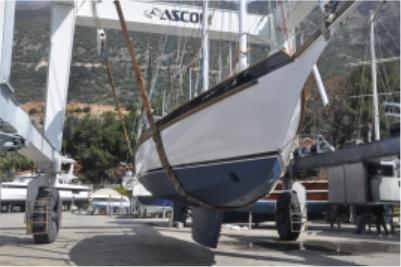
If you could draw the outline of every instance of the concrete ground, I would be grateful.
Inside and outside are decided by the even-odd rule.
[[[256,229],[247,230],[224,226],[222,230],[222,235],[217,249],[209,249],[196,244],[191,238],[190,228],[181,229],[167,228],[167,220],[159,219],[147,219],[115,218],[103,216],[74,215],[70,213],[64,213],[63,224],[58,240],[54,244],[38,245],[34,244],[31,237],[24,234],[23,214],[18,212],[13,214],[0,214],[0,265],[249,265],[400,265],[400,236],[398,231],[391,237],[379,237],[373,233],[362,235],[356,235],[352,233],[354,228],[349,226],[340,231],[330,229],[325,223],[311,223],[308,233],[303,233],[297,242],[279,242],[273,223],[268,223]]]

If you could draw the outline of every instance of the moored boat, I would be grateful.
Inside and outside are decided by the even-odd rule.
[[[75,160],[67,158],[62,159],[63,172],[57,175],[55,186],[59,192],[63,205],[70,206],[73,204],[80,205],[87,203],[89,199],[90,190],[89,186],[73,183],[77,178],[73,173]],[[36,174],[29,171],[15,176],[12,181],[1,183],[0,201],[2,206],[19,206],[23,211],[25,208],[25,204],[27,196],[27,189],[28,185],[36,176]]]
[[[104,188],[91,194],[90,199],[90,210],[107,210],[111,213],[112,212],[123,212],[128,213],[130,207],[130,203],[129,198],[120,194],[116,191],[112,189]]]

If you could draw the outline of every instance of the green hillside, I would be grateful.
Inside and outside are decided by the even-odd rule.
[[[16,12],[15,37],[13,56],[12,82],[16,90],[16,95],[21,102],[43,100],[47,69],[46,65],[40,63],[47,63],[49,48],[49,33],[50,11],[49,5],[39,5],[35,3],[20,5]],[[110,91],[103,68],[76,66],[80,64],[94,64],[99,63],[96,50],[96,29],[86,27],[77,27],[74,41],[73,62],[70,79],[69,100],[80,102],[101,103],[111,104]],[[368,14],[370,9],[374,9],[378,2],[363,2],[334,37],[322,56],[319,64],[324,77],[328,79],[335,74],[346,75],[350,72],[344,64],[365,59],[369,56],[368,49],[369,38]],[[138,54],[139,62],[144,69],[145,81],[148,73],[146,69],[149,64],[149,54],[151,54],[150,65],[154,76],[158,66],[173,66],[170,71],[172,77],[176,72],[175,65],[186,65],[199,57],[200,40],[196,38],[177,38],[173,36],[134,32],[131,34]],[[122,40],[121,32],[114,30],[107,30],[110,59],[112,63],[115,77],[124,105],[129,106],[135,104],[137,100],[135,96],[135,84],[128,59],[128,52]],[[383,5],[378,15],[377,32],[377,38],[380,42],[378,56],[383,57],[399,55],[399,2],[390,2]],[[222,58],[223,74],[227,74],[228,60],[228,46],[231,45],[235,54],[237,42],[225,42],[211,41],[211,69],[218,69],[219,57]],[[165,69],[160,69],[156,88],[157,93],[168,88],[178,86],[180,91],[176,97],[184,96],[188,90],[188,71],[183,74],[183,82],[181,86],[177,79],[168,82],[169,72]],[[254,62],[264,57],[269,51],[268,47],[252,46],[250,50],[250,61]],[[267,4],[262,1],[250,4],[249,10],[253,11],[262,10]],[[302,31],[318,27],[310,22],[302,25]],[[217,83],[217,75],[211,75],[211,85]],[[158,62],[160,55],[163,59]]]

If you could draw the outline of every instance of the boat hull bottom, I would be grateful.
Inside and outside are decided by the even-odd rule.
[[[242,207],[251,203],[270,192],[281,175],[281,164],[278,155],[272,156],[259,156],[246,157],[246,158],[223,161],[173,168],[181,184],[188,193],[218,208],[225,208]],[[182,202],[192,206],[197,206],[196,203],[191,203],[177,193],[163,170],[157,170],[140,176],[141,183],[156,197],[166,198],[172,200]]]

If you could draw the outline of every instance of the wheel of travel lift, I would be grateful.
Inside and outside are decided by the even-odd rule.
[[[281,240],[289,241],[293,241],[297,239],[301,231],[302,225],[302,216],[300,204],[296,192],[284,192],[279,195],[276,204],[276,209],[275,216],[276,226],[279,236]]]
[[[32,213],[32,232],[35,242],[39,244],[45,244],[54,242],[57,238],[61,220],[62,203],[58,190],[53,188],[41,188],[39,192],[34,205],[34,209]]]

